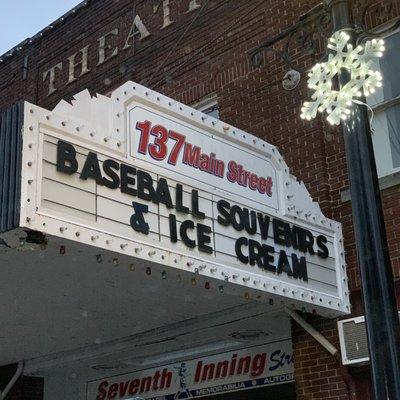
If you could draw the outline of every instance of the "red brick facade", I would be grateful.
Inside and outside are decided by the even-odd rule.
[[[318,0],[236,0],[197,0],[202,7],[187,13],[190,0],[171,1],[171,19],[175,22],[164,29],[162,7],[156,10],[152,2],[127,0],[90,0],[88,4],[29,44],[24,45],[11,56],[6,56],[0,66],[0,109],[19,100],[27,100],[47,108],[53,107],[62,99],[67,99],[86,87],[93,93],[107,93],[127,80],[134,80],[189,105],[196,103],[209,94],[217,95],[221,119],[262,138],[278,147],[294,175],[304,181],[314,200],[319,202],[325,215],[343,223],[348,273],[354,315],[363,314],[350,202],[343,202],[341,194],[348,186],[344,147],[341,132],[328,126],[321,119],[306,123],[299,118],[301,102],[309,95],[306,89],[304,74],[300,87],[293,91],[285,91],[282,87],[282,78],[287,69],[284,63],[273,53],[266,54],[263,65],[255,70],[250,64],[248,53],[263,41],[297,22],[299,16],[317,4]],[[296,384],[298,399],[346,400],[351,398],[340,365],[303,330],[294,323],[293,332]],[[382,192],[393,272],[396,279],[400,279],[400,245],[397,240],[400,233],[400,188],[396,185]],[[68,58],[88,45],[88,72],[80,77],[81,65],[75,68],[74,75],[79,78],[67,85],[69,69]],[[311,324],[339,348],[336,321],[311,318]],[[128,48],[124,49],[134,15],[134,7],[151,35],[141,40],[138,34]],[[299,48],[293,48],[294,66],[305,71],[317,60],[319,56],[308,56]],[[356,384],[359,399],[368,400],[368,374],[349,371]],[[99,65],[99,38],[118,28],[118,33],[107,36],[106,62]],[[63,68],[55,71],[55,92],[49,96],[49,75],[43,80],[45,72],[61,62]],[[400,15],[400,9],[392,9],[393,16]],[[82,54],[77,54],[75,61],[80,62]],[[117,46],[118,54],[111,57]],[[23,394],[14,398],[24,399]],[[283,41],[277,47],[285,46]]]
[[[295,364],[296,391],[298,400],[314,399],[345,400],[349,399],[348,390],[340,370],[339,362],[322,348],[310,335],[301,328],[297,326],[293,326],[293,341]],[[338,347],[338,341],[336,323],[332,321],[319,319],[315,320],[309,322],[333,344]]]

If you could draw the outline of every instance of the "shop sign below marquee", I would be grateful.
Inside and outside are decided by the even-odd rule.
[[[87,400],[132,399],[160,399],[169,400],[197,398],[286,383],[293,381],[293,357],[290,341],[281,341],[206,357],[189,360],[145,370],[141,370],[128,374],[114,376],[95,381],[87,382]]]
[[[340,314],[349,312],[341,229],[340,224],[324,217],[317,204],[312,201],[305,187],[291,176],[285,163],[276,148],[249,134],[132,82],[128,82],[108,97],[99,96],[92,98],[87,91],[77,95],[71,104],[62,101],[53,112],[26,103],[22,151],[21,226],[77,242],[128,255],[151,262],[200,274],[263,294],[278,296],[287,304]]]

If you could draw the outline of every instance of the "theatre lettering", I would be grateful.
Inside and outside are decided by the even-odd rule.
[[[135,40],[143,41],[145,39],[150,37],[151,33],[147,27],[148,23],[142,19],[140,14],[136,11],[128,30],[123,26],[116,26],[105,34],[88,43],[78,51],[68,56],[65,61],[60,61],[52,65],[42,72],[42,79],[47,95],[51,95],[64,86],[73,83],[83,76],[104,65],[122,52],[131,52],[133,55],[135,51]],[[163,20],[161,29],[164,29],[174,24],[174,20],[171,11],[175,14],[176,10],[172,9],[169,0],[164,0],[161,6],[153,6],[153,13],[154,17],[162,15]],[[187,0],[187,7],[185,15],[202,7],[199,0]],[[90,61],[92,52],[96,53],[96,61],[91,64]],[[62,80],[63,71],[68,71],[68,76],[66,81]]]
[[[183,186],[178,184],[174,187],[164,177],[155,181],[149,173],[109,158],[101,163],[96,152],[89,152],[83,165],[79,165],[76,150],[72,144],[59,140],[57,144],[57,171],[66,174],[71,175],[81,171],[79,176],[81,180],[94,180],[98,185],[117,190],[143,202],[132,201],[132,214],[126,216],[133,230],[145,235],[149,235],[149,226],[145,218],[149,210],[148,202],[158,205],[162,204],[171,211],[168,217],[170,242],[175,243],[181,241],[189,248],[196,248],[201,252],[211,254],[215,251],[212,246],[212,227],[205,223],[206,215],[199,205],[199,193],[194,188],[191,193],[191,201],[186,204],[183,200]],[[224,227],[231,227],[243,235],[236,240],[234,250],[237,258],[241,263],[256,266],[267,271],[279,274],[285,273],[292,278],[308,281],[306,254],[315,255],[323,259],[330,257],[325,235],[315,236],[308,230],[254,210],[231,203],[225,200],[219,200],[217,204],[218,213],[217,222]],[[193,217],[178,224],[176,215],[172,210]],[[261,241],[252,238],[258,231],[261,235]],[[290,249],[299,251],[305,254],[300,256]],[[280,247],[278,254],[275,245]],[[265,244],[271,238],[270,244]]]

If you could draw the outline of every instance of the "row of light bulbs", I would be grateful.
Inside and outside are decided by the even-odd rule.
[[[274,285],[272,289],[276,290],[281,289],[283,293],[287,293],[291,289]],[[60,245],[59,252],[62,256],[66,254],[66,245]],[[206,265],[201,265],[194,269],[195,274],[199,274],[201,270],[207,267]],[[97,254],[95,257],[97,263],[103,263],[103,258],[102,254]],[[118,266],[120,263],[118,257],[113,257],[112,262],[113,266]],[[48,243],[47,238],[41,245],[41,250],[46,250]],[[145,271],[148,276],[152,275],[152,268],[147,266]],[[160,273],[163,280],[167,280],[167,273],[165,270]],[[196,277],[192,277],[190,283],[194,286],[198,284]],[[133,272],[137,269],[132,262],[129,266],[129,271]],[[205,289],[209,290],[211,287],[211,283],[207,280],[204,285]],[[20,244],[21,247],[26,244],[26,238],[20,237]],[[229,282],[230,276],[222,271],[225,281]],[[224,293],[224,285],[218,285],[218,289],[220,293]],[[250,299],[250,292],[244,292],[244,298],[248,300]],[[242,282],[246,283],[250,281],[250,277],[244,277]],[[269,302],[270,305],[274,305],[274,300],[270,297]],[[308,297],[308,293],[304,292],[303,291],[302,296],[304,298]],[[182,281],[182,277],[179,273],[177,276],[178,281]],[[60,227],[60,231],[66,231],[67,227]],[[311,295],[310,299],[315,301],[315,296]],[[194,262],[188,262],[188,266],[192,266]],[[140,252],[142,248],[137,248],[136,253]],[[231,278],[237,279],[239,275],[235,275]],[[263,297],[258,294],[257,299],[259,300]],[[214,271],[209,270],[215,273],[218,269],[214,268]],[[95,241],[98,237],[93,236],[92,237]],[[259,283],[261,281],[254,281],[254,284]],[[292,291],[293,295],[297,291]],[[153,256],[156,253],[154,249]],[[265,283],[263,287],[267,287]],[[285,304],[282,300],[281,304]],[[303,306],[304,312],[306,310]],[[337,306],[340,306],[339,302]]]
[[[103,263],[104,259],[102,254],[97,254],[95,257],[97,263]],[[116,267],[120,265],[120,261],[116,256],[111,261],[112,265]],[[128,267],[130,272],[136,272],[136,267],[134,263],[130,263]],[[60,254],[62,255],[66,254],[66,247],[62,244],[59,249]],[[198,283],[197,277],[192,277],[190,281],[192,286],[196,286]],[[149,276],[153,274],[152,268],[148,266],[145,270],[146,275]],[[211,283],[207,280],[204,284],[204,288],[207,290],[211,289]],[[167,280],[167,271],[163,270],[161,273],[162,280]],[[246,291],[243,296],[247,301],[251,299],[250,293]],[[218,285],[218,289],[219,293],[224,294],[224,285]],[[273,298],[268,298],[268,304],[272,306],[276,303]],[[177,273],[176,278],[178,282],[182,282],[182,276]],[[258,295],[256,300],[260,300],[263,296]],[[306,308],[302,307],[303,313],[307,312]],[[24,242],[21,237],[21,245],[26,242]],[[312,311],[315,315],[316,311],[317,310],[313,309]],[[283,288],[283,292],[287,292],[287,289]],[[281,303],[283,305],[285,304],[282,300]],[[275,286],[272,288],[277,289],[277,287]],[[198,269],[195,273],[199,273]],[[42,249],[46,249],[43,246]]]

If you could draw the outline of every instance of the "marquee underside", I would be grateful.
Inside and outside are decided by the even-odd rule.
[[[33,244],[26,241],[24,231],[20,230],[2,236],[5,240],[0,246],[0,264],[2,268],[0,311],[4,321],[0,339],[0,365],[26,360],[25,373],[43,376],[80,372],[92,378],[103,375],[110,368],[111,372],[131,371],[137,365],[156,363],[161,354],[166,360],[181,359],[183,354],[190,349],[190,355],[218,352],[256,343],[291,337],[288,318],[284,316],[279,298],[275,298],[274,304],[260,303],[253,293],[240,290],[234,285],[223,285],[218,281],[183,271],[166,269],[161,265],[109,252],[93,247],[49,236],[47,245]]]

